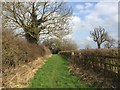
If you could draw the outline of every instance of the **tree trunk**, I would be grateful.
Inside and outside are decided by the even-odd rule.
[[[100,49],[101,48],[99,43],[98,45],[98,49]]]
[[[25,37],[29,43],[32,43],[37,44],[39,39],[31,36],[31,35],[27,33],[26,32]]]

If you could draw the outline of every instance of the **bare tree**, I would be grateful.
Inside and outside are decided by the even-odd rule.
[[[67,6],[65,2],[7,2],[3,3],[3,14],[5,18],[7,18],[9,23],[14,23],[12,24],[16,27],[14,28],[21,28],[25,31],[24,32],[20,34],[24,35],[27,40],[31,43],[37,43],[39,40],[40,35],[44,35],[55,36],[60,36],[59,33],[63,33],[63,35],[69,34],[70,30],[68,29],[70,29],[68,25],[69,25],[69,22],[70,18],[69,18],[72,13],[72,9],[71,8]]]
[[[76,42],[70,39],[63,39],[60,49],[62,50],[60,51],[73,50],[77,50],[78,48],[77,44],[75,43]]]
[[[61,40],[57,38],[52,38],[44,40],[43,44],[48,47],[49,47],[50,50],[60,50]]]
[[[54,54],[54,52],[58,53],[60,51],[73,50],[77,50],[78,48],[75,42],[69,39],[64,39],[54,38],[50,38],[52,39],[47,39],[42,43],[45,45],[50,48],[50,49]]]
[[[91,31],[90,33],[93,39],[97,44],[98,48],[101,48],[101,44],[104,43],[104,42],[109,40],[108,35],[108,33],[104,31],[106,30],[102,27],[97,27],[99,28],[94,28],[94,31]]]
[[[105,48],[110,48],[115,46],[115,39],[113,39],[113,38],[109,36],[109,39],[104,45]]]

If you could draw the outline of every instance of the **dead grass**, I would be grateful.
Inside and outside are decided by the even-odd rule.
[[[7,88],[23,88],[28,87],[29,81],[34,75],[36,71],[37,70],[42,67],[43,63],[44,65],[47,59],[45,59],[49,57],[52,55],[47,55],[44,57],[40,57],[37,59],[33,61],[28,63],[29,64],[23,64],[25,65],[18,66],[15,68],[11,68],[10,70],[6,70],[5,73],[8,73],[9,71],[9,75],[5,76],[3,76],[3,80],[4,84],[3,86]]]
[[[115,88],[115,87],[111,79],[108,79],[104,77],[105,76],[98,73],[95,73],[92,69],[88,69],[90,70],[83,68],[85,67],[81,67],[79,66],[78,68],[78,66],[74,64],[70,64],[69,67],[69,71],[73,74],[77,76],[82,80],[93,87],[94,88]]]
[[[37,45],[28,43],[26,40],[21,38],[15,37],[13,32],[11,31],[13,30],[3,30],[2,33],[2,74],[3,72],[2,79],[2,86],[6,88],[6,87],[11,88],[20,88],[27,87],[29,79],[33,77],[36,70],[42,66],[45,62],[45,60],[44,59],[48,57],[51,53],[49,49],[46,47],[42,45]]]
[[[46,48],[42,45],[31,44],[26,41],[25,40],[21,38],[15,37],[12,31],[13,30],[3,30],[2,35],[2,61],[3,71],[4,73],[4,69],[9,69],[9,67],[14,67],[14,69],[17,65],[21,65],[23,63],[27,63],[31,61],[36,59],[37,58],[41,56],[44,56],[45,54],[45,49],[43,48]]]

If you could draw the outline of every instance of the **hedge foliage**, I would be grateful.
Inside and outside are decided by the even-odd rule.
[[[16,65],[20,65],[22,63],[26,63],[32,61],[30,60],[35,60],[36,58],[40,56],[44,56],[46,52],[45,51],[45,47],[42,45],[37,45],[28,43],[26,40],[19,37],[19,38],[14,36],[13,32],[10,30],[3,30],[2,33],[2,63],[3,67],[2,65],[3,69],[5,69],[11,67],[15,67]]]
[[[114,48],[116,49],[92,49],[86,50],[70,51],[63,51],[59,52],[59,54],[66,58],[73,64],[77,65],[78,67],[82,67],[86,69],[91,69],[97,73],[99,73],[103,76],[105,76],[105,78],[110,78],[108,79],[114,80],[112,81],[118,83],[114,85],[117,85],[117,88],[120,84],[120,57],[119,53],[120,49]]]

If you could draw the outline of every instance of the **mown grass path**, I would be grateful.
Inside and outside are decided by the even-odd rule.
[[[50,58],[49,58],[45,65],[37,71],[33,79],[31,80],[30,85],[31,88],[88,88],[89,86],[83,82],[79,80],[76,76],[71,75],[68,69],[68,63],[65,59],[58,55],[54,55]]]

